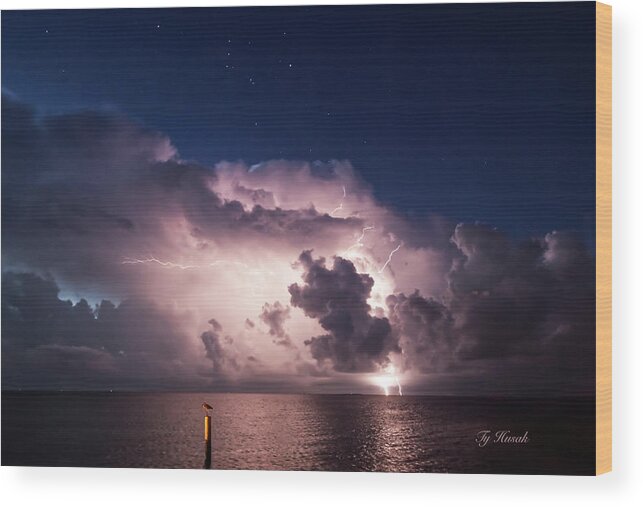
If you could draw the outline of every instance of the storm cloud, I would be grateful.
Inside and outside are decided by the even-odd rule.
[[[184,317],[171,308],[161,306],[150,300],[136,299],[126,300],[117,305],[105,299],[92,308],[84,298],[75,303],[59,298],[59,289],[54,280],[29,273],[4,272],[2,276],[2,312],[3,334],[2,340],[3,384],[27,387],[65,387],[70,388],[89,387],[131,387],[154,383],[167,386],[175,384],[182,385],[198,376],[190,366],[198,356],[198,352],[190,348],[190,340],[179,324]]]
[[[40,117],[27,107],[3,95],[3,207],[2,234],[8,240],[2,254],[6,264],[46,269],[77,285],[85,284],[88,279],[103,286],[112,285],[118,295],[123,272],[115,261],[151,253],[175,255],[178,250],[190,246],[192,256],[197,257],[199,252],[212,254],[219,248],[237,240],[247,243],[254,241],[291,244],[300,249],[307,245],[307,238],[314,234],[320,238],[349,234],[361,225],[361,219],[353,217],[334,217],[315,208],[312,202],[297,208],[265,207],[226,197],[216,191],[219,179],[218,170],[181,160],[168,138],[121,117],[105,113],[89,112]]]
[[[486,381],[491,392],[542,390],[560,393],[588,389],[593,385],[595,283],[593,252],[571,233],[558,231],[520,239],[484,224],[460,223],[440,216],[408,217],[379,202],[370,187],[348,161],[265,161],[257,164],[223,161],[211,167],[182,159],[168,137],[112,112],[86,112],[44,117],[24,104],[3,95],[2,150],[2,253],[3,385],[10,387],[159,387],[263,389],[270,385],[306,387],[330,385],[331,380],[349,390],[372,374],[394,367],[417,392],[431,392],[442,385],[451,392],[467,392]]]
[[[448,276],[449,286],[449,306],[456,320],[460,341],[459,356],[468,359],[495,359],[513,356],[558,356],[578,365],[588,368],[594,345],[594,261],[580,242],[572,235],[556,232],[541,238],[514,244],[502,233],[489,227],[462,224],[455,229],[453,240],[462,255],[456,260]]]
[[[358,273],[352,263],[340,257],[335,257],[331,268],[327,268],[325,258],[313,259],[311,251],[303,251],[299,258],[299,262],[305,272],[302,277],[303,285],[294,284],[289,287],[292,305],[302,309],[307,316],[317,319],[324,330],[329,333],[310,338],[306,343],[310,347],[312,356],[320,363],[330,360],[335,370],[342,372],[369,372],[387,364],[389,353],[398,350],[388,319],[370,315],[371,308],[367,301],[370,296],[374,281],[369,275]]]
[[[224,343],[232,343],[233,340],[228,336],[222,337],[223,329],[221,325],[214,317],[207,322],[211,325],[211,329],[201,334],[201,339],[205,348],[205,355],[212,363],[214,373],[217,377],[224,373],[227,367],[238,370],[239,366],[234,356],[225,348]]]
[[[328,333],[310,338],[305,343],[319,364],[329,363],[338,372],[371,371],[384,368],[391,358],[397,358],[397,370],[427,373],[487,371],[491,378],[503,378],[503,372],[496,369],[504,363],[508,371],[517,365],[530,365],[526,371],[512,373],[539,386],[541,382],[556,383],[561,390],[591,390],[594,343],[593,259],[579,241],[570,235],[556,232],[539,239],[515,243],[494,228],[479,224],[459,224],[454,230],[452,241],[457,248],[451,268],[445,276],[449,286],[440,300],[424,296],[417,290],[408,295],[403,293],[390,294],[386,299],[386,312],[379,307],[374,313],[368,301],[374,280],[366,273],[359,273],[350,261],[336,256],[330,269],[324,258],[314,259],[310,251],[301,253],[299,264],[303,270],[303,285],[294,284],[289,287],[292,305],[302,309],[307,316],[317,320]]]
[[[291,348],[292,344],[290,338],[284,327],[286,320],[290,318],[290,309],[288,306],[284,306],[279,302],[277,301],[272,304],[268,303],[264,304],[259,319],[268,326],[269,333],[273,338],[274,343]]]

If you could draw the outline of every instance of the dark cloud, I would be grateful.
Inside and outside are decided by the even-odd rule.
[[[141,183],[141,175],[147,168],[170,159],[176,153],[166,137],[114,115],[90,112],[51,117],[39,117],[27,112],[22,105],[3,95],[2,211],[3,265],[43,272],[51,272],[58,278],[81,285],[112,286],[124,281],[115,267],[119,258],[127,252],[140,250],[155,234],[159,243],[163,242],[162,226],[157,219],[150,219],[151,212],[158,208],[158,193],[154,196]],[[6,121],[5,111],[14,121]]]
[[[522,390],[548,384],[558,391],[579,389],[589,391],[593,384],[595,320],[594,260],[580,241],[572,235],[556,232],[524,242],[514,242],[498,230],[479,224],[460,224],[455,229],[452,240],[457,249],[451,269],[447,274],[448,290],[441,301],[424,297],[417,291],[409,296],[401,293],[387,297],[388,314],[391,325],[402,349],[405,366],[424,372],[436,372],[446,370],[465,372],[475,370],[478,377],[488,383],[500,378],[505,385],[519,384],[522,376]],[[502,391],[503,385],[495,385],[496,392]]]
[[[222,343],[223,342],[231,345],[232,339],[228,336],[223,337],[223,329],[219,322],[214,318],[207,321],[211,326],[211,330],[206,331],[201,334],[201,339],[204,345],[206,352],[206,356],[212,363],[214,376],[218,377],[225,374],[226,369],[230,368],[237,371],[239,368],[236,358]]]
[[[126,300],[118,305],[105,300],[93,308],[83,299],[76,303],[59,299],[59,289],[54,280],[29,273],[4,272],[2,276],[2,376],[4,386],[66,386],[69,381],[76,387],[105,387],[133,383],[140,386],[160,385],[168,381],[162,377],[167,374],[173,382],[181,382],[190,372],[182,371],[182,364],[186,359],[186,342],[191,340],[177,323],[181,316],[148,300]]]
[[[370,313],[371,308],[367,302],[374,282],[370,275],[357,273],[355,267],[351,262],[340,257],[335,257],[331,269],[326,268],[325,258],[313,259],[311,251],[303,251],[299,258],[299,262],[304,271],[302,277],[303,285],[292,284],[289,288],[292,305],[302,309],[307,316],[318,320],[320,324],[329,334],[313,337],[305,343],[309,346],[313,357],[320,363],[329,361],[337,372],[368,372],[388,363],[388,353],[399,350],[387,318],[373,317]]]
[[[255,205],[261,206],[265,208],[275,208],[276,204],[274,196],[272,193],[261,188],[255,189],[248,188],[239,183],[234,186],[235,193],[248,199]]]
[[[359,218],[336,218],[317,211],[314,207],[294,210],[277,208],[268,209],[256,204],[251,210],[247,210],[240,201],[224,201],[215,193],[194,192],[188,201],[184,201],[182,211],[194,226],[193,233],[200,238],[213,240],[222,236],[249,239],[248,235],[276,240],[302,246],[313,235],[324,237],[356,229],[363,224]]]
[[[425,298],[417,291],[408,296],[402,293],[388,296],[386,300],[390,322],[399,341],[402,350],[406,368],[414,368],[421,372],[433,372],[445,369],[453,364],[455,351],[457,344],[457,338],[454,328],[454,320],[448,308],[443,304],[431,298]]]
[[[287,347],[293,347],[290,337],[284,328],[285,321],[290,318],[290,307],[284,306],[278,301],[277,301],[272,304],[265,303],[259,316],[259,319],[268,326],[269,333],[273,338],[273,343]]]
[[[549,234],[543,239],[536,239],[520,243],[513,243],[501,232],[486,226],[461,224],[454,230],[453,241],[461,254],[454,262],[448,277],[449,286],[448,305],[455,320],[460,343],[458,354],[465,359],[497,359],[510,356],[547,354],[569,340],[576,342],[577,351],[586,361],[589,343],[594,344],[594,261],[580,242],[569,235],[558,233]]]

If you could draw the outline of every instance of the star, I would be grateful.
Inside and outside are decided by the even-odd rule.
[[[292,68],[293,67],[292,63],[289,63],[289,68]]]

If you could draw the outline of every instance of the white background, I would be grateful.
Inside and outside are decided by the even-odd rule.
[[[642,393],[643,347],[638,318],[641,312],[639,300],[643,259],[642,228],[637,219],[643,217],[641,146],[643,142],[641,97],[643,93],[643,3],[639,0],[610,0],[613,7],[614,128],[613,187],[614,274],[613,279],[613,369],[614,391],[613,472],[599,477],[558,477],[416,474],[277,472],[251,472],[102,469],[62,469],[2,467],[0,471],[0,497],[4,505],[15,507],[27,505],[69,506],[73,505],[112,506],[117,503],[129,506],[138,504],[183,507],[200,504],[228,506],[245,505],[271,506],[298,505],[308,506],[355,505],[360,507],[444,504],[484,506],[631,505],[643,501],[643,397]],[[0,0],[1,9],[84,7],[146,7],[181,6],[179,0],[62,0],[56,1]],[[190,0],[186,5],[202,6],[227,5],[381,3],[377,1],[270,1],[247,0],[222,2]]]

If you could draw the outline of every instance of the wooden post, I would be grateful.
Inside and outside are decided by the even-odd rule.
[[[204,429],[205,451],[205,457],[204,468],[209,469],[211,468],[211,415],[206,415],[204,419]]]

